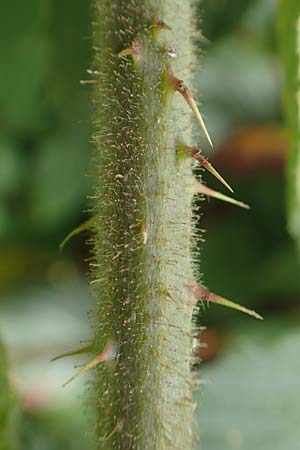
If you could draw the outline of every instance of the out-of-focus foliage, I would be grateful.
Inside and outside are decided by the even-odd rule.
[[[207,116],[208,125],[214,137],[215,144],[219,143],[230,133],[239,127],[253,123],[263,123],[279,120],[281,115],[280,90],[281,74],[276,53],[274,24],[277,13],[277,0],[204,0],[199,3],[200,17],[199,22],[203,33],[210,41],[206,48],[206,54],[201,58],[202,66],[195,72],[195,85],[201,95],[203,103],[203,110]],[[199,44],[203,48],[204,46],[200,38]],[[205,147],[205,140],[200,141]]]
[[[70,408],[64,411],[41,411],[34,413],[28,413],[22,418],[23,422],[23,430],[21,434],[22,444],[22,450],[82,450],[86,448],[90,450],[94,449],[92,437],[92,433],[88,433],[88,427],[85,420],[80,420],[83,416],[78,410]]]
[[[19,411],[16,398],[8,379],[7,370],[7,361],[2,343],[0,343],[0,384],[1,388],[0,403],[0,450],[17,450],[19,447],[19,433],[20,429],[19,422]]]
[[[215,207],[215,212],[202,221],[207,231],[207,238],[201,252],[201,268],[204,274],[204,281],[216,292],[221,292],[230,298],[239,299],[240,303],[253,307],[264,315],[274,309],[288,312],[293,309],[300,296],[299,265],[298,256],[294,246],[286,231],[285,212],[285,201],[283,189],[284,177],[264,174],[246,174],[242,180],[236,178],[234,185],[240,193],[241,198],[246,199],[252,208],[249,213]],[[211,306],[209,314],[205,313],[205,320],[210,321],[213,317],[225,325],[224,318],[235,323],[236,317],[215,307]],[[212,205],[204,205],[205,210],[212,209]]]
[[[17,428],[14,424],[13,432],[15,437],[19,436],[20,446],[15,450],[74,450],[93,449],[93,423],[92,412],[87,405],[91,399],[85,386],[86,380],[82,379],[67,388],[62,388],[63,383],[75,372],[74,364],[82,364],[87,359],[85,355],[72,358],[66,358],[56,363],[51,363],[50,359],[59,354],[81,345],[80,340],[89,336],[89,326],[86,313],[90,306],[87,285],[74,274],[68,274],[69,280],[54,278],[52,282],[40,288],[24,290],[21,295],[9,295],[1,305],[0,328],[9,349],[11,381],[15,388],[22,413]],[[8,397],[9,391],[6,392],[5,385],[1,377],[1,388],[0,405],[4,405],[4,400]],[[69,267],[60,265],[56,270],[63,272],[65,277]],[[10,448],[2,448],[0,439],[0,450],[10,450]],[[5,410],[10,406],[6,403]]]
[[[251,34],[255,40],[259,31],[260,35],[260,43],[266,43],[271,44],[274,39],[274,19],[276,15],[276,6],[277,0],[265,0],[261,1],[257,0],[203,0],[198,3],[198,7],[200,19],[200,27],[205,37],[212,42],[225,39],[227,35],[237,34],[240,35]]]
[[[201,440],[201,450],[235,450],[239,449],[248,450],[258,449],[271,450],[296,450],[299,446],[300,397],[299,384],[300,360],[297,356],[300,343],[300,333],[299,326],[295,327],[288,321],[269,320],[263,327],[252,324],[237,330],[227,343],[227,349],[225,355],[215,362],[201,370],[202,377],[208,381],[198,398],[199,402],[198,423]]]
[[[250,123],[265,123],[269,121],[278,121],[280,114],[280,74],[275,56],[267,49],[254,45],[249,36],[239,38],[234,34],[217,42],[208,52],[203,69],[197,72],[195,84],[203,99],[203,110],[206,114],[208,122],[216,144],[220,143],[228,134],[240,127]]]
[[[69,226],[85,205],[88,182],[84,174],[88,166],[89,151],[88,112],[88,94],[87,89],[79,85],[79,80],[86,77],[90,56],[89,20],[90,12],[90,2],[46,0],[29,0],[20,8],[20,3],[15,0],[2,4],[1,14],[3,18],[0,33],[1,70],[0,77],[0,113],[1,123],[0,146],[0,239],[16,239],[20,242],[41,242],[45,237],[61,235],[63,229]]]
[[[288,202],[288,224],[291,235],[295,238],[300,250],[300,83],[299,79],[300,75],[300,3],[296,0],[282,0],[281,4],[279,20],[279,42],[285,70],[285,108],[288,125],[290,129],[291,141],[291,148],[287,170]]]

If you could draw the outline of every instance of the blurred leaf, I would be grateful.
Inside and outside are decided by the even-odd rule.
[[[280,98],[279,94],[280,80],[279,68],[274,57],[267,52],[254,46],[253,42],[232,37],[228,37],[215,45],[210,51],[206,58],[204,67],[197,74],[195,84],[202,96],[203,104],[202,110],[207,126],[214,137],[215,145],[219,142],[237,127],[251,123],[257,123],[265,121],[278,120],[280,113]]]
[[[7,375],[7,365],[3,347],[0,343],[0,383],[1,387],[0,406],[0,450],[16,450],[19,446],[19,429],[18,425],[19,415],[16,398],[9,383]]]
[[[278,4],[277,0],[254,0],[246,12],[242,17],[240,25],[241,31],[248,33],[252,33],[253,37],[258,41],[260,45],[265,44],[264,46],[268,48],[276,49],[276,34],[274,31],[274,23],[276,19],[277,15]]]
[[[6,289],[12,288],[16,289],[19,283],[23,282],[24,280],[28,281],[35,278],[40,279],[42,274],[46,272],[47,268],[50,263],[52,255],[45,253],[41,248],[33,249],[29,247],[24,247],[6,244],[0,247],[0,291],[1,295]],[[0,301],[4,301],[3,295]]]
[[[236,220],[236,215],[232,214],[217,218],[214,222],[206,224],[208,231],[206,234],[207,240],[202,246],[201,253],[201,269],[204,274],[203,278],[206,285],[210,286],[211,290],[215,292],[226,292],[227,297],[237,299],[241,303],[251,306],[252,298],[255,291],[256,293],[255,280],[255,274],[257,265],[259,258],[259,242],[256,241],[257,237],[255,230],[247,225],[251,217],[249,212],[250,217],[246,217],[239,221]]]
[[[12,192],[18,185],[20,181],[22,172],[21,163],[20,159],[18,158],[17,149],[13,143],[6,139],[0,138],[0,198]]]
[[[279,245],[274,247],[273,251],[268,254],[261,263],[256,275],[255,281],[257,288],[261,296],[267,296],[275,302],[281,304],[281,309],[291,306],[296,301],[297,303],[300,296],[300,278],[299,280],[300,266],[299,259],[296,250],[291,241],[279,242]]]
[[[262,126],[248,126],[237,130],[231,135],[221,144],[215,157],[218,163],[227,171],[234,174],[239,177],[249,174],[257,173],[268,174],[283,174],[286,159],[289,147],[289,141],[287,131],[275,125],[264,125]]]
[[[85,197],[89,180],[84,176],[87,170],[88,160],[88,136],[85,130],[78,126],[64,131],[48,140],[44,145],[40,147],[36,167],[36,174],[31,195],[31,219],[34,226],[42,228],[45,230],[57,227],[58,224],[67,223],[79,206],[85,204]]]
[[[286,114],[291,136],[291,146],[289,162],[287,171],[288,193],[288,227],[291,234],[295,239],[300,250],[300,85],[299,81],[300,67],[300,2],[297,0],[281,0],[280,6],[279,25],[279,42],[285,70],[285,106]]]
[[[0,150],[0,237],[22,240],[40,241],[42,236],[52,231],[51,238],[58,239],[53,233],[58,233],[77,216],[82,209],[87,190],[88,182],[85,176],[89,157],[88,106],[88,88],[80,85],[80,79],[85,78],[89,62],[90,43],[89,36],[90,2],[76,2],[72,4],[72,15],[69,0],[27,0],[25,8],[19,8],[19,3],[13,0],[4,4],[1,10],[3,21],[0,31],[1,69],[0,78],[0,117],[1,121]]]
[[[215,40],[228,33],[232,32],[237,28],[250,5],[253,3],[253,0],[204,0],[199,2],[199,6],[201,21],[201,28],[203,28],[203,32],[206,37],[211,40]]]
[[[274,19],[276,16],[277,0],[202,0],[198,2],[199,20],[199,26],[205,37],[209,39],[213,43],[219,40],[226,39],[227,35],[232,34],[239,35],[239,37],[251,34],[252,39],[258,39],[260,43],[264,42],[269,46],[270,43],[274,48],[274,35],[273,31]]]
[[[300,397],[299,383],[300,359],[296,357],[300,344],[300,334],[299,329],[292,329],[288,323],[282,321],[278,323],[267,320],[260,328],[254,324],[241,330],[230,340],[227,351],[217,362],[201,367],[201,378],[207,379],[211,382],[201,389],[201,394],[198,398],[201,406],[198,411],[199,432],[201,436],[201,450],[234,450],[238,449],[249,450],[257,449],[272,450],[294,450],[299,447]]]
[[[23,417],[22,446],[20,450],[90,450],[96,448],[92,439],[87,419],[87,415],[82,412],[78,404],[76,408],[68,406],[63,410],[58,409],[54,410],[39,411],[35,413],[27,412]]]
[[[54,50],[52,55],[47,95],[47,100],[50,106],[61,121],[74,125],[79,118],[88,121],[89,91],[87,87],[80,85],[80,79],[86,79],[87,75],[86,71],[89,67],[90,62],[91,42],[90,19],[90,2],[72,2],[71,5],[69,0],[52,0],[51,14],[49,15],[50,31]]]
[[[297,259],[297,252],[286,230],[286,223],[284,215],[284,179],[275,174],[264,171],[258,175],[240,173],[237,167],[227,174],[225,167],[222,171],[228,180],[234,185],[236,192],[252,206],[247,215],[235,210],[229,211],[216,202],[206,206],[203,201],[201,205],[204,214],[199,225],[207,229],[206,242],[200,244],[201,258],[200,266],[203,273],[203,282],[210,287],[212,291],[225,293],[230,298],[238,299],[239,303],[245,304],[261,311],[265,311],[274,306],[284,309],[290,309],[300,295],[300,265]],[[209,311],[209,316],[220,318],[219,312],[215,311],[213,315]],[[220,167],[218,158],[215,166]]]
[[[49,42],[43,28],[44,20],[42,3],[37,0],[26,0],[26,8],[19,9],[19,3],[14,0],[4,4],[1,13],[3,19],[0,34],[1,68],[0,75],[0,105],[0,115],[5,126],[9,128],[16,127],[36,129],[41,120],[41,91],[46,78],[49,62]]]

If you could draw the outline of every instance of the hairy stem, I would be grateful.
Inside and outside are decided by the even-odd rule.
[[[170,73],[187,82],[190,71],[191,46],[191,8],[189,3],[176,0],[95,0],[94,42],[95,50],[94,76],[96,81],[94,93],[95,113],[94,155],[95,169],[94,210],[95,215],[94,256],[92,265],[93,291],[96,302],[94,326],[96,338],[95,352],[99,353],[109,346],[114,352],[114,358],[97,366],[95,384],[96,388],[98,448],[108,450],[147,450],[170,449],[189,450],[192,445],[192,414],[195,407],[191,397],[190,358],[191,354],[192,292],[194,282],[191,251],[192,225],[192,201],[194,182],[189,158],[177,159],[176,140],[180,135],[189,145],[190,123],[190,112],[182,97],[173,89]],[[179,57],[173,60],[175,47]]]

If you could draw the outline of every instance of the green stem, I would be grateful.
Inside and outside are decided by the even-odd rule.
[[[95,135],[95,180],[94,203],[95,220],[94,255],[92,266],[93,292],[96,303],[94,324],[95,334],[95,355],[111,341],[116,351],[115,361],[102,364],[97,368],[95,382],[96,391],[98,448],[108,450],[147,450],[170,449],[189,450],[192,445],[192,415],[195,406],[191,396],[190,358],[191,354],[192,288],[194,284],[191,256],[193,178],[189,159],[177,160],[175,140],[181,135],[189,145],[190,119],[189,110],[180,95],[173,90],[169,78],[171,66],[174,74],[185,81],[190,72],[191,44],[191,9],[189,2],[137,0],[95,0],[94,40],[95,52]],[[178,50],[178,60],[170,60],[170,44]],[[173,29],[162,26],[162,20]]]

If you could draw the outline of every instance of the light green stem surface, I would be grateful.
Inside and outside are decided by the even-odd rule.
[[[175,76],[190,84],[192,51],[191,34],[192,9],[188,1],[110,0],[95,0],[94,38],[95,54],[94,75],[96,79],[95,96],[94,138],[95,146],[94,158],[95,174],[94,209],[96,220],[94,241],[95,251],[92,265],[93,293],[97,303],[94,324],[96,339],[96,352],[100,352],[110,341],[116,352],[115,361],[102,364],[97,368],[95,380],[97,411],[98,448],[108,450],[161,450],[168,449],[189,450],[192,445],[192,414],[195,406],[191,396],[192,381],[190,372],[192,315],[193,307],[191,300],[194,281],[192,266],[192,202],[194,181],[189,158],[177,160],[175,141],[179,136],[188,143],[191,130],[189,109],[178,92],[173,92],[168,73],[171,67]],[[179,56],[174,60],[169,57],[174,52],[169,47],[176,48]],[[172,29],[161,27],[161,19]]]

